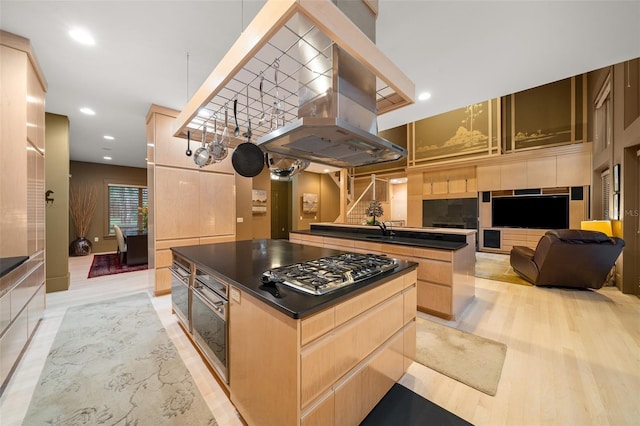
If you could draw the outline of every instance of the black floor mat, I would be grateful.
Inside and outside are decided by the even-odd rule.
[[[368,415],[361,424],[361,426],[422,426],[426,425],[449,426],[468,426],[472,424],[424,398],[403,386],[396,383]]]

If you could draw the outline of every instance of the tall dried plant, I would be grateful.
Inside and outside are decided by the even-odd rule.
[[[86,238],[94,211],[97,203],[97,191],[96,186],[84,184],[70,186],[69,207],[72,220],[75,226],[78,237]]]

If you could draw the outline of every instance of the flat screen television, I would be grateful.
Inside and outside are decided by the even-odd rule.
[[[498,227],[530,228],[537,229],[567,229],[569,226],[569,195],[548,195],[546,196],[530,196],[496,197],[492,199],[492,227]]]

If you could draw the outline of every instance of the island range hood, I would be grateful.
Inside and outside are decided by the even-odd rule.
[[[407,150],[382,138],[377,135],[376,76],[319,31],[298,42],[298,56],[308,63],[312,63],[311,67],[301,67],[297,74],[298,88],[298,118],[274,130],[258,139],[258,145],[266,151],[342,168],[352,167],[397,160],[407,155]],[[316,62],[309,62],[315,56]]]
[[[407,156],[407,149],[378,136],[377,115],[413,103],[415,87],[409,78],[375,46],[375,21],[377,10],[372,9],[373,2],[340,0],[269,0],[185,107],[176,120],[175,136],[183,136],[189,129],[192,136],[208,124],[202,117],[203,109],[220,118],[237,98],[239,108],[237,116],[242,132],[251,124],[253,139],[265,153],[343,168],[393,161]],[[277,126],[264,125],[264,116],[281,103],[283,111]],[[243,142],[238,137],[232,144]],[[274,70],[280,77],[274,77]]]

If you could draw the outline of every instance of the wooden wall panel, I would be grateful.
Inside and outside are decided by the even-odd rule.
[[[199,214],[200,179],[197,171],[184,170],[157,166],[155,170],[156,178],[154,196],[155,196],[156,222],[155,234],[157,239],[173,239],[195,237],[199,237]]]
[[[199,234],[201,237],[206,236],[213,236],[235,234],[235,219],[236,215],[235,202],[235,176],[230,174],[210,173],[201,172],[199,175]]]

